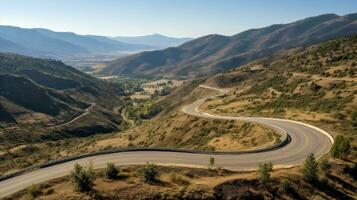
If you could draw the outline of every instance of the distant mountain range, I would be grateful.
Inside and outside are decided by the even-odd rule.
[[[94,54],[105,54],[119,52],[129,52],[160,49],[171,46],[176,46],[189,40],[189,38],[172,38],[156,34],[154,35],[135,37],[125,37],[111,38],[103,36],[89,35],[80,35],[70,32],[57,32],[46,29],[36,28],[28,29],[10,26],[0,26],[0,52],[7,52],[39,57],[49,57],[60,58],[64,56],[70,56]]]
[[[350,35],[357,34],[357,14],[352,14],[343,16],[339,16],[334,14],[326,14],[318,16],[306,18],[289,24],[279,24],[257,29],[248,30],[232,36],[214,35],[208,35],[185,43],[180,46],[157,51],[143,52],[115,60],[109,64],[101,72],[105,74],[120,75],[151,76],[160,77],[180,76],[187,77],[200,76],[214,73],[233,68],[253,60],[259,57],[266,56],[274,52],[285,49],[314,44],[322,41]]]
[[[154,34],[150,35],[141,36],[127,37],[121,37],[121,36],[112,38],[118,41],[133,44],[137,44],[146,45],[154,47],[159,48],[175,47],[180,45],[193,39],[194,38],[179,38],[169,37],[159,34]]]

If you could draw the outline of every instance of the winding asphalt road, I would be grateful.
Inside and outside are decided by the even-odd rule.
[[[316,127],[303,123],[289,120],[272,118],[242,117],[234,117],[214,115],[199,111],[199,107],[208,98],[204,98],[198,100],[191,104],[184,107],[183,112],[195,116],[209,118],[233,120],[240,120],[259,123],[269,125],[275,129],[284,130],[289,136],[291,140],[287,145],[277,149],[265,152],[242,154],[223,154],[215,155],[216,166],[223,167],[230,170],[251,170],[256,169],[259,163],[271,161],[275,167],[288,167],[302,164],[308,154],[313,153],[319,158],[326,154],[332,146],[333,138],[326,132]],[[148,151],[136,151],[132,152],[125,152],[101,155],[84,158],[59,164],[49,167],[35,170],[0,182],[0,198],[12,194],[33,184],[40,183],[55,178],[67,175],[72,171],[74,163],[85,164],[92,162],[94,168],[102,168],[106,166],[106,163],[111,162],[120,165],[127,165],[144,164],[147,162],[151,162],[164,165],[174,165],[198,167],[207,167],[209,158],[213,155],[176,152]],[[228,91],[227,90],[219,89],[206,86],[200,86],[202,87],[219,91],[220,95]]]
[[[85,111],[85,112],[74,118],[68,121],[58,125],[52,126],[52,128],[56,128],[58,127],[65,126],[72,123],[85,116],[89,114],[92,109],[93,109],[96,104],[94,103],[93,103],[83,111]]]

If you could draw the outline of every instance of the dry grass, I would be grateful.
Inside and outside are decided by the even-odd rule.
[[[139,174],[140,166],[121,166],[119,179],[113,180],[109,180],[103,176],[103,170],[97,170],[95,184],[92,192],[86,193],[75,192],[69,177],[59,178],[40,185],[42,189],[43,194],[36,199],[47,200],[57,199],[61,200],[78,199],[106,199],[110,200],[119,199],[159,199],[164,197],[168,199],[216,199],[219,197],[222,199],[230,199],[236,195],[247,195],[250,199],[257,196],[267,198],[272,196],[276,199],[351,199],[355,196],[356,183],[352,177],[344,170],[347,166],[338,161],[330,161],[332,165],[332,172],[326,181],[320,181],[316,184],[310,184],[302,180],[300,167],[296,167],[287,169],[278,169],[271,172],[272,181],[270,185],[264,187],[260,185],[257,179],[259,174],[257,171],[243,172],[232,172],[221,169],[214,170],[195,168],[164,166],[158,166],[159,176],[160,181],[153,184],[148,184],[144,183]],[[282,180],[288,180],[290,184],[290,188],[287,194],[283,194],[278,191]],[[13,200],[18,199],[25,200],[30,199],[26,191],[22,191],[6,199]]]
[[[146,124],[145,127],[140,134],[136,134],[132,143],[137,146],[144,145],[144,146],[163,147],[181,148],[188,149],[215,150],[218,151],[233,151],[244,150],[263,147],[271,145],[274,141],[273,137],[274,133],[273,129],[256,124],[234,121],[206,119],[190,116],[180,112],[169,115],[164,121],[159,120]]]

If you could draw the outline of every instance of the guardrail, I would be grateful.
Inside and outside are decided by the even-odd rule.
[[[117,153],[129,152],[144,151],[150,151],[173,152],[190,153],[199,154],[216,155],[229,154],[237,154],[235,155],[244,154],[256,153],[274,150],[286,145],[290,142],[290,137],[287,135],[282,141],[281,143],[275,144],[271,146],[263,148],[251,150],[237,151],[228,152],[218,151],[214,151],[192,150],[179,149],[161,148],[124,148],[118,149],[108,150],[97,152],[95,152],[79,155],[66,158],[32,166],[26,168],[13,173],[8,174],[6,175],[0,176],[0,181],[2,181],[21,175],[36,169],[40,169],[67,162],[77,160],[84,158],[102,155]]]
[[[0,176],[0,182],[20,175],[25,173],[36,169],[49,167],[54,165],[63,163],[88,157],[109,154],[125,152],[146,151],[176,152],[188,153],[201,154],[213,155],[232,154],[237,154],[235,155],[243,154],[256,153],[274,150],[283,146],[284,146],[290,142],[290,138],[286,131],[278,127],[271,124],[265,123],[260,123],[265,125],[270,126],[276,130],[281,132],[281,138],[282,142],[271,146],[252,150],[235,151],[231,152],[213,151],[191,150],[180,149],[160,148],[125,148],[95,152],[70,157],[58,160],[56,160],[41,164],[28,167],[19,171],[12,173],[6,175]],[[212,96],[213,97],[218,96],[226,93],[228,90],[214,88],[202,85],[199,86],[220,91],[222,93]],[[209,97],[197,100],[198,101],[203,101]],[[209,115],[208,113],[205,114]]]

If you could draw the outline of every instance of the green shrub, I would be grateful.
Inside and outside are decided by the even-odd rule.
[[[37,185],[32,185],[27,189],[27,193],[33,198],[37,197],[43,194],[41,187],[40,187]]]
[[[317,175],[318,165],[315,159],[314,154],[309,154],[305,160],[302,171],[303,175],[303,178],[307,181],[311,182],[316,181],[318,176]]]
[[[340,135],[336,137],[333,145],[330,151],[331,156],[334,158],[338,158],[342,159],[346,158],[350,151],[350,142],[344,137]]]
[[[331,172],[331,166],[328,161],[327,159],[323,159],[320,163],[319,166],[322,173],[325,177],[328,177]]]
[[[291,190],[292,186],[291,182],[287,179],[285,179],[279,184],[278,188],[279,192],[280,193],[284,195],[286,194]]]
[[[270,183],[271,179],[270,176],[270,172],[271,172],[273,168],[273,164],[270,162],[268,163],[261,163],[259,166],[259,181],[262,185],[266,186]]]
[[[91,190],[93,186],[95,178],[95,176],[91,165],[88,167],[84,167],[76,163],[74,167],[74,169],[71,174],[72,178],[72,182],[76,190],[83,192],[86,192]]]
[[[275,144],[279,144],[283,142],[282,141],[279,135],[276,135],[275,138]]]
[[[157,169],[157,166],[154,164],[147,163],[141,170],[141,174],[144,181],[146,183],[152,184],[153,183],[158,182],[159,178],[159,173]]]
[[[105,173],[106,177],[110,179],[116,179],[118,176],[119,171],[118,170],[114,164],[112,163],[107,163],[107,167]]]

